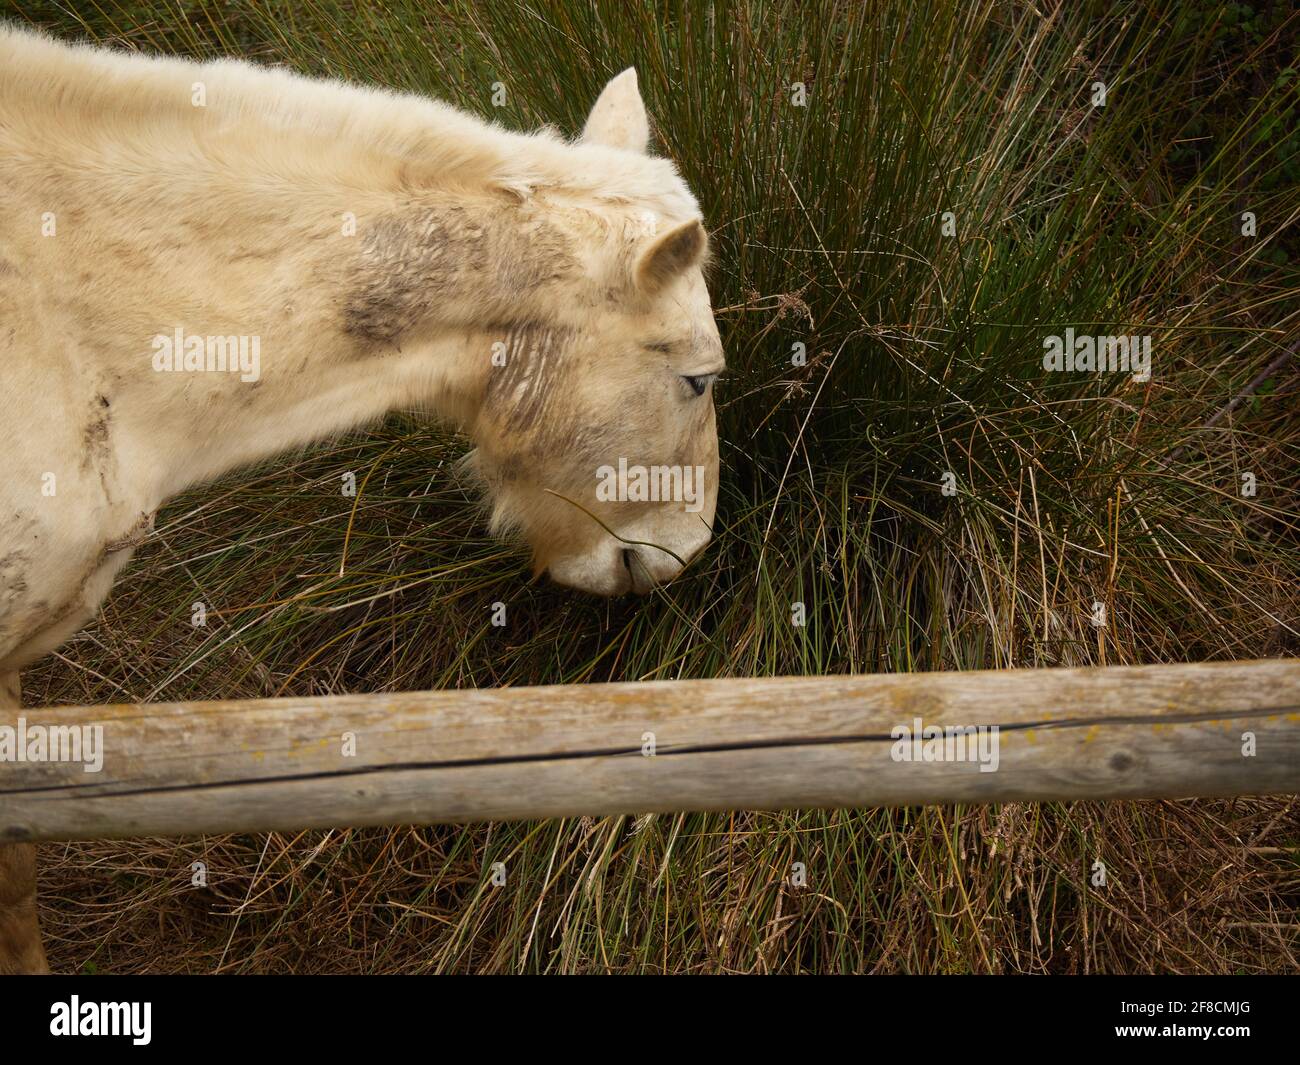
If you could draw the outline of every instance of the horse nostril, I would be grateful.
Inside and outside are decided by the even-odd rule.
[[[621,553],[624,567],[631,573],[632,567],[633,548],[624,548]]]

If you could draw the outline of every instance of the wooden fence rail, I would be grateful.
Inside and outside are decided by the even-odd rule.
[[[1208,796],[1300,792],[1300,660],[1160,666],[658,682],[259,700],[0,710],[0,835],[1,840],[73,839],[672,811],[876,806],[924,803]],[[102,767],[86,772],[95,755],[92,730],[80,762],[12,760],[39,753],[40,726],[102,726]],[[944,755],[962,760],[925,760],[926,745],[898,738],[897,727],[916,727],[998,726],[981,740],[963,734]]]

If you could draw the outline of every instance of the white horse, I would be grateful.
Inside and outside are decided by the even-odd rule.
[[[71,47],[15,29],[0,29],[0,416],[7,461],[0,487],[0,705],[18,706],[18,670],[52,650],[92,619],[162,503],[177,492],[239,466],[370,422],[395,408],[425,407],[461,428],[475,444],[471,462],[489,497],[494,528],[521,534],[537,568],[564,584],[602,595],[645,590],[674,576],[709,541],[716,500],[718,456],[711,383],[725,363],[702,272],[708,244],[696,202],[670,162],[647,154],[649,126],[633,69],[622,72],[601,92],[578,142],[507,132],[431,100],[317,81],[229,60],[203,64]],[[35,920],[32,845],[0,844],[0,971],[45,968]]]

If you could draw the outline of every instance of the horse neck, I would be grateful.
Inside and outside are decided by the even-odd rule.
[[[155,501],[241,465],[356,427],[400,406],[422,406],[462,424],[472,419],[489,372],[493,339],[544,318],[578,259],[564,226],[543,200],[500,180],[502,172],[526,174],[575,149],[493,130],[438,105],[301,82],[273,72],[168,61],[148,64],[0,32],[0,57],[24,69],[0,74],[0,183],[12,198],[14,229],[0,232],[29,276],[60,279],[33,295],[49,341],[36,356],[51,390],[73,396],[104,429],[120,468],[106,486]],[[227,338],[258,356],[256,370],[187,369],[185,351],[172,352],[172,368],[157,367],[168,342]],[[48,215],[58,227],[48,239],[31,223]],[[191,106],[192,85],[206,86],[206,105]]]
[[[540,295],[572,266],[552,228],[534,216],[525,226],[509,206],[443,190],[419,194],[329,188],[318,181],[289,196],[279,187],[269,195],[229,196],[197,225],[158,225],[156,239],[174,241],[177,230],[196,236],[162,256],[141,232],[137,247],[153,268],[125,279],[118,289],[157,333],[118,344],[114,375],[126,392],[117,406],[122,430],[133,413],[144,467],[158,471],[160,498],[237,467],[361,426],[397,408],[420,407],[462,426],[473,422],[490,370],[494,340],[542,312]],[[208,357],[224,348],[240,350],[242,361]]]

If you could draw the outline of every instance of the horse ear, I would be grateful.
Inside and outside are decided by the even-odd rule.
[[[595,103],[585,125],[581,139],[583,143],[612,147],[646,154],[649,140],[648,118],[639,91],[635,68],[628,68],[608,82]]]
[[[695,219],[677,226],[655,239],[653,243],[639,255],[633,274],[638,287],[649,294],[654,294],[672,280],[703,261],[707,252],[707,236],[701,221]]]

